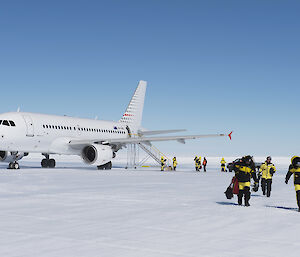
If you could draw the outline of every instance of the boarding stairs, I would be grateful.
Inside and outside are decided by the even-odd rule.
[[[151,145],[148,146],[142,143],[139,143],[138,145],[147,155],[139,162],[139,166],[143,166],[149,159],[150,158],[151,158],[157,163],[160,165],[161,163],[161,157],[164,157],[166,160],[166,166],[170,166],[172,162],[169,158],[154,146],[153,145],[149,146]]]
[[[173,161],[169,158],[154,146],[152,145],[146,145],[142,143],[137,143],[139,144],[133,144],[128,147],[127,160],[127,167],[135,168],[138,167],[147,167],[151,166],[145,163],[148,162],[150,158],[154,160],[158,165],[156,166],[161,166],[161,157],[164,157],[166,160],[166,167],[171,166],[172,162]],[[147,154],[140,160],[139,161],[140,158],[139,149],[141,149]]]

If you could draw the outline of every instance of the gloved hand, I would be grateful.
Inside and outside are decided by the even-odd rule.
[[[259,183],[255,182],[253,187],[253,191],[256,192],[258,191],[259,187]]]

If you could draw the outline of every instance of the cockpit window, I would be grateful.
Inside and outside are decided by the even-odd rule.
[[[9,122],[11,126],[16,126],[14,122],[10,120]]]
[[[0,126],[2,124],[2,120],[0,120]]]
[[[3,120],[2,125],[9,126],[10,126],[8,121],[7,120]]]

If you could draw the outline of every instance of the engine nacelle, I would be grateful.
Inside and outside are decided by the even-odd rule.
[[[86,164],[98,166],[105,164],[111,161],[113,157],[113,152],[110,146],[97,144],[92,144],[94,145],[89,145],[83,148],[81,155],[82,158]]]
[[[14,152],[0,151],[0,162],[5,162],[9,163],[17,161],[23,158],[23,157],[28,155],[28,153],[20,152]]]

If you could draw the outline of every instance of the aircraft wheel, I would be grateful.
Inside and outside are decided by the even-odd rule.
[[[56,161],[53,159],[49,159],[49,160],[48,164],[49,168],[54,168],[56,165]]]
[[[14,163],[13,164],[13,169],[19,169],[20,168],[18,163],[16,162]]]
[[[48,166],[48,159],[42,159],[41,164],[42,168],[47,168]]]
[[[14,163],[10,162],[12,163],[9,163],[8,168],[9,169],[13,169],[13,167]]]
[[[101,165],[97,166],[97,169],[99,170],[103,170],[105,165]]]
[[[111,170],[112,168],[112,162],[109,162],[105,164],[105,169],[107,170]]]

